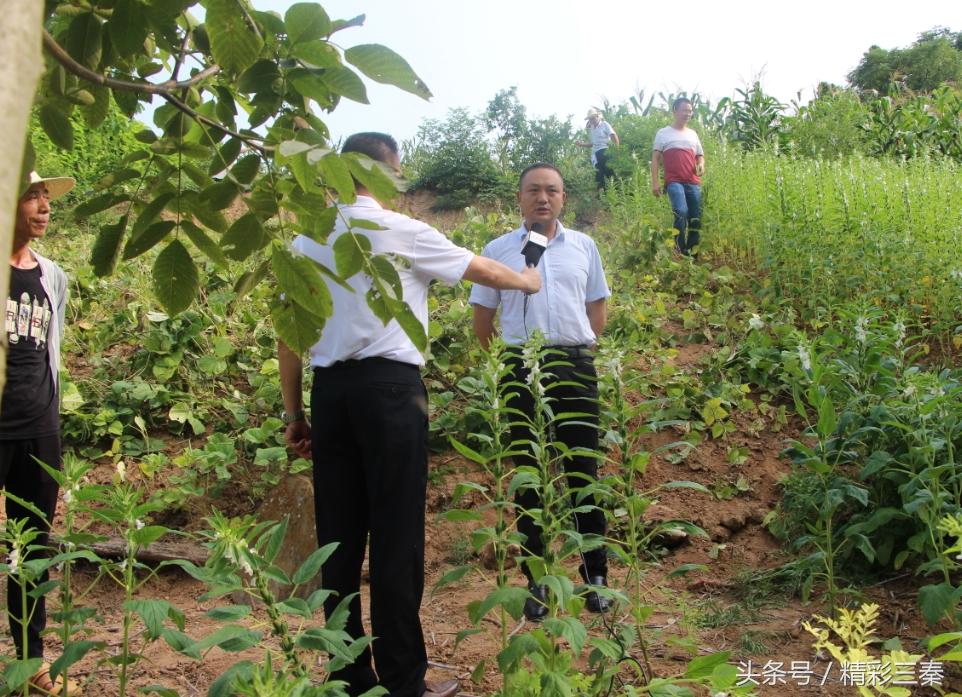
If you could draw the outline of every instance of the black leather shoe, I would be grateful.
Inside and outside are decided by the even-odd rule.
[[[612,604],[609,598],[603,596],[590,589],[586,595],[586,606],[589,611],[595,613],[602,613],[606,612],[610,609]],[[594,586],[607,587],[607,583],[604,576],[592,576],[585,579],[588,584]]]
[[[546,600],[547,596],[547,589],[545,585],[539,585],[529,582],[528,589],[532,597],[526,599],[523,611],[525,618],[532,621],[540,621],[544,619],[548,613]]]
[[[458,680],[454,679],[450,679],[437,683],[426,683],[426,691],[422,693],[422,697],[453,697],[458,694],[460,687]]]

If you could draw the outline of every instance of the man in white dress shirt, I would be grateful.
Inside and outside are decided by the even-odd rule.
[[[328,280],[334,310],[319,341],[309,350],[314,379],[311,395],[311,423],[307,421],[302,401],[302,358],[279,341],[280,378],[284,401],[287,443],[300,455],[312,459],[318,544],[340,543],[322,569],[323,587],[336,593],[324,603],[328,618],[342,599],[359,592],[362,561],[369,540],[372,642],[353,664],[331,676],[348,682],[352,697],[380,685],[393,697],[452,697],[460,687],[455,679],[431,686],[425,683],[427,658],[419,616],[424,582],[424,514],[428,456],[427,397],[419,370],[425,360],[395,319],[385,325],[369,308],[365,297],[372,283],[362,273],[347,279],[353,293]],[[398,267],[404,298],[427,331],[427,290],[434,278],[452,285],[462,279],[526,293],[537,293],[542,281],[533,268],[518,272],[459,247],[429,225],[384,208],[363,186],[356,182],[357,201],[341,205],[336,228],[323,245],[301,235],[293,241],[294,250],[335,269],[333,246],[351,219],[373,221],[381,230],[353,229],[369,239],[373,254],[394,254],[406,262]],[[341,151],[364,154],[400,173],[398,150],[395,140],[384,133],[358,133],[347,139]],[[355,638],[364,637],[359,596],[351,601],[347,631]]]
[[[607,299],[610,294],[595,241],[583,233],[565,228],[558,219],[566,199],[562,176],[555,166],[540,162],[527,168],[520,177],[517,197],[523,218],[523,226],[490,242],[481,254],[516,269],[525,268],[526,261],[520,252],[532,227],[539,223],[548,245],[536,267],[543,279],[542,291],[526,299],[522,293],[474,286],[470,298],[474,313],[474,330],[484,349],[498,332],[494,321],[500,306],[501,337],[509,347],[511,379],[525,384],[528,373],[520,359],[520,348],[537,329],[552,350],[547,360],[565,363],[550,367],[553,374],[547,394],[555,411],[580,414],[556,424],[555,437],[570,448],[597,451],[599,413],[597,379],[593,350],[607,320]],[[519,509],[518,530],[526,536],[525,548],[531,556],[541,557],[545,549],[539,526],[524,511],[542,507],[537,492],[528,488],[515,495]],[[597,477],[597,458],[576,454],[563,460],[571,487],[580,488]],[[592,586],[606,586],[607,564],[605,547],[584,551],[581,575]],[[523,564],[531,593],[523,611],[528,618],[536,621],[546,616],[545,587],[537,582],[528,566]],[[574,516],[580,534],[604,537],[606,527],[604,512],[597,508]],[[531,418],[535,403],[529,390],[521,390],[510,404]],[[587,594],[587,609],[603,613],[610,603],[593,590]],[[512,441],[531,441],[532,435],[526,427],[516,424],[512,428]],[[537,466],[533,456],[529,454],[514,456],[517,465]],[[592,505],[590,498],[581,503]]]

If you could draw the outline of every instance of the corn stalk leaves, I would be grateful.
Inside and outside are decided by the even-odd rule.
[[[244,13],[239,11],[236,0],[209,0],[207,5],[206,26],[212,54],[216,62],[225,70],[231,73],[239,73],[254,63],[264,45],[263,38],[248,25]]]
[[[199,283],[198,271],[190,254],[181,242],[175,239],[158,255],[153,267],[153,286],[156,297],[169,315],[175,315],[190,306],[197,294]]]
[[[345,50],[344,55],[345,59],[368,77],[380,83],[392,85],[427,100],[432,97],[432,93],[424,82],[419,78],[405,59],[391,49],[379,44],[362,44]]]

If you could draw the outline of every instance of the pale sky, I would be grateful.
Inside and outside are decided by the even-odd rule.
[[[383,43],[403,56],[435,94],[431,102],[367,80],[370,106],[343,100],[334,113],[323,116],[336,139],[364,129],[386,131],[401,139],[413,137],[422,118],[444,118],[449,108],[463,106],[478,113],[499,90],[515,85],[530,117],[575,115],[574,125],[581,127],[586,110],[607,100],[619,104],[640,89],[652,92],[696,91],[716,101],[761,75],[764,89],[787,104],[801,89],[805,100],[819,80],[844,84],[846,74],[856,66],[865,50],[874,43],[888,49],[907,46],[923,31],[939,25],[962,31],[962,0],[916,0],[765,2],[753,0],[691,0],[687,2],[528,0],[325,0],[320,2],[333,20],[367,14],[366,25],[337,33],[333,40],[344,48],[361,43]],[[292,3],[288,0],[254,0],[255,7],[283,12]]]

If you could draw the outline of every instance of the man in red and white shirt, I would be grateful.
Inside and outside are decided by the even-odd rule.
[[[704,174],[705,163],[702,145],[696,132],[686,126],[693,115],[692,102],[683,96],[673,102],[673,123],[657,132],[654,140],[651,166],[652,192],[657,197],[662,194],[662,187],[659,180],[660,168],[664,163],[664,189],[670,200],[674,214],[675,239],[676,247],[682,254],[689,255],[698,244],[701,224],[701,185],[700,175]]]

